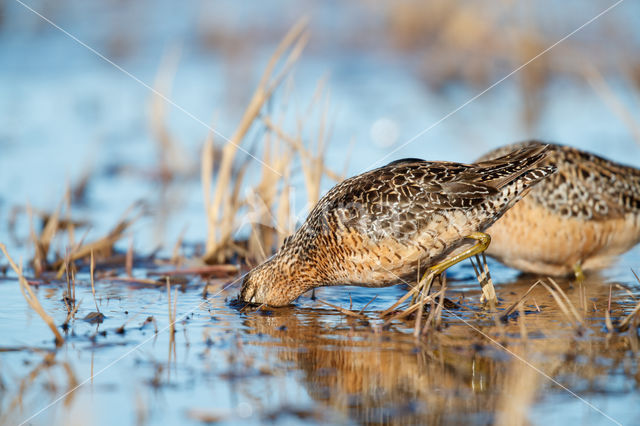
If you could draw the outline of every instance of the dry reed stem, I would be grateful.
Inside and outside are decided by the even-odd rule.
[[[207,241],[215,241],[215,234],[211,233],[215,231],[215,220],[211,206],[211,190],[213,175],[213,168],[215,151],[213,147],[213,133],[209,132],[205,140],[201,156],[201,179],[205,213],[207,217]]]
[[[412,300],[419,299],[417,302],[419,306],[414,327],[414,337],[417,337],[424,332],[424,328],[429,324],[425,323],[425,327],[422,326],[421,323],[424,307],[427,300],[426,299],[433,283],[433,277],[428,285],[424,285],[417,298],[415,298]],[[443,278],[444,274],[440,274],[440,281],[442,286]],[[433,312],[432,310],[427,321],[429,321]],[[431,299],[432,309],[433,309],[433,299]],[[418,268],[419,271],[419,265]]]
[[[398,300],[391,306],[385,310],[380,313],[380,316],[383,317],[387,315],[391,312],[410,297],[418,295],[420,291],[422,291],[433,281],[434,277],[434,272],[430,269],[422,278],[417,285],[413,287],[402,297]]]
[[[173,311],[172,309],[171,286],[169,277],[166,278],[166,284],[168,303],[168,310],[169,332],[169,338],[170,336],[169,345],[169,363],[171,360],[171,355],[172,351],[171,350],[175,342],[175,326],[174,315],[175,307]],[[177,292],[176,294],[176,300],[177,298]]]
[[[363,314],[366,309],[378,296],[379,295],[376,295],[357,313],[362,314]],[[352,306],[352,301],[351,296],[350,294],[350,310]]]
[[[360,313],[357,313],[352,311],[338,306],[322,300],[321,299],[317,299],[319,302],[332,308],[348,316],[349,316],[361,319],[368,319],[368,317],[367,316]]]
[[[133,238],[131,235],[125,259],[125,271],[128,277],[133,277],[132,268],[133,270]]]
[[[265,124],[266,128],[275,133],[278,137],[289,145],[298,152],[303,159],[310,162],[314,160],[314,156],[304,145],[301,139],[293,137],[283,131],[278,125],[274,124],[270,117],[266,116],[262,118],[262,122]],[[334,181],[337,182],[344,180],[344,176],[340,175],[332,170],[325,166],[322,170],[324,174]]]
[[[188,226],[185,224],[181,230],[175,243],[172,252],[171,260],[170,261],[172,264],[180,266],[182,262],[182,257],[180,254],[180,249],[181,249],[185,233],[186,233]]]
[[[234,222],[238,212],[243,204],[246,204],[246,200],[240,199],[240,188],[243,178],[248,166],[250,157],[247,157],[247,161],[242,165],[236,176],[234,187],[230,200],[225,207],[225,213],[220,222],[222,231],[222,235],[214,251],[210,253],[212,259],[218,259],[218,263],[222,262],[226,256],[226,252],[229,251],[236,253],[243,253],[244,249],[237,247],[233,242],[232,237],[234,230]],[[244,257],[249,256],[246,253]]]
[[[278,219],[273,216],[271,207],[277,198],[278,184],[285,173],[285,170],[290,163],[291,151],[286,151],[276,159],[274,151],[278,148],[277,143],[272,144],[272,140],[269,133],[267,133],[263,161],[273,167],[262,169],[262,179],[254,189],[252,196],[248,200],[250,209],[254,216],[251,222],[252,230],[249,241],[249,252],[256,261],[262,262],[269,256],[280,232],[277,228],[274,236],[274,229],[266,224],[271,223],[277,223]],[[287,220],[289,211],[282,211],[283,219]]]
[[[581,324],[584,322],[582,317],[577,310],[565,292],[561,288],[556,281],[549,277],[548,279],[553,285],[561,296],[562,296],[571,312],[574,316],[577,322]]]
[[[38,314],[51,330],[55,337],[56,346],[60,346],[64,343],[64,339],[57,328],[52,317],[47,314],[37,298],[28,282],[23,276],[21,268],[18,267],[10,256],[4,244],[0,243],[0,249],[4,254],[14,271],[18,276],[21,291],[30,307]]]
[[[385,322],[385,324],[389,324],[390,322],[404,318],[408,316],[420,308],[421,304],[422,303],[418,302],[411,305],[404,310],[388,318]],[[441,296],[444,294],[442,289],[437,292],[424,297],[423,302],[425,303],[433,300],[437,297]]]
[[[68,311],[67,317],[66,317],[64,322],[62,323],[65,325],[69,324],[69,323],[74,317],[78,310],[81,303],[81,301],[77,303],[74,302],[74,303],[70,311]]]
[[[640,301],[634,308],[630,314],[628,315],[619,323],[618,328],[621,331],[626,331],[629,327],[629,325],[633,319],[639,316],[637,315],[640,311]]]
[[[64,269],[66,273],[67,295],[64,299],[65,304],[67,308],[68,313],[72,311],[74,307],[75,303],[75,298],[72,294],[71,285],[70,270],[69,263],[70,265],[69,256],[69,250],[67,249],[64,260]],[[75,283],[74,286],[75,288]]]
[[[298,128],[297,147],[302,150],[300,153],[303,174],[309,205],[313,205],[319,200],[321,180],[325,170],[324,159],[326,144],[328,137],[325,133],[330,96],[328,92],[324,95],[324,105],[320,107],[320,115],[317,135],[314,149],[317,155],[312,155],[310,151],[305,148],[301,141],[302,137],[302,126],[303,120],[299,121]],[[313,107],[315,103],[320,103],[323,98],[323,93],[322,89],[324,82],[320,81],[311,102],[309,106],[309,111]],[[302,154],[306,151],[306,155]]]
[[[284,172],[284,177],[280,195],[278,199],[278,207],[276,213],[277,246],[281,246],[284,242],[285,238],[289,235],[293,233],[295,225],[291,219],[291,209],[290,192],[291,188],[290,183],[290,166],[288,163]]]
[[[298,59],[304,46],[308,39],[306,32],[307,19],[302,19],[287,33],[274,52],[267,65],[259,83],[237,128],[230,140],[222,150],[222,156],[215,186],[213,200],[208,207],[210,211],[209,231],[208,235],[214,237],[207,240],[206,249],[204,260],[209,263],[220,261],[219,246],[225,243],[218,240],[219,218],[223,201],[230,199],[229,192],[233,162],[239,145],[258,116],[265,102],[271,95],[285,74]],[[280,62],[281,58],[288,49],[290,52],[284,64],[282,72],[276,79],[272,80],[274,68]]]
[[[557,292],[551,287],[543,281],[540,281],[540,285],[542,285],[549,292],[556,302],[561,310],[566,316],[570,323],[575,323],[574,325],[577,327],[581,326],[582,322],[579,316],[574,315],[569,306],[570,301],[568,305],[565,300],[558,293],[564,294],[560,288]]]
[[[435,299],[430,300],[430,311],[428,316],[422,329],[419,333],[423,336],[426,336],[429,332],[431,325],[435,323],[436,308]]]
[[[500,318],[502,321],[506,320],[511,313],[517,308],[532,291],[537,285],[541,283],[540,279],[530,286],[530,287],[519,299],[508,307]]]
[[[607,328],[609,334],[613,332],[614,328],[611,319],[611,305],[612,289],[613,285],[610,285],[609,291],[607,308],[605,311],[605,324]]]
[[[47,258],[50,246],[58,229],[60,210],[61,210],[62,202],[61,202],[52,215],[50,215],[42,231],[39,236],[36,233],[33,224],[33,213],[29,204],[27,204],[26,208],[30,223],[30,234],[34,245],[35,251],[33,262],[34,270],[36,277],[40,276],[47,268],[48,263]]]
[[[632,299],[636,300],[637,298],[632,291],[628,288],[618,283],[614,283],[613,285],[618,289],[625,291]],[[636,276],[632,269],[632,271],[637,279],[638,278],[637,275]]]
[[[63,261],[56,261],[53,266],[58,268],[56,278],[60,279],[67,269],[66,260],[70,263],[90,256],[92,252],[103,252],[113,250],[114,244],[122,238],[126,230],[142,215],[142,210],[128,219],[127,217],[130,213],[139,203],[136,203],[128,208],[117,223],[115,227],[105,236],[100,238],[93,242],[84,244],[82,239],[80,243],[69,252],[68,258]]]
[[[446,275],[441,281],[441,295],[439,296],[438,303],[434,316],[435,316],[435,326],[436,328],[440,327],[442,319],[442,313],[444,306],[445,295],[447,290],[446,279]]]

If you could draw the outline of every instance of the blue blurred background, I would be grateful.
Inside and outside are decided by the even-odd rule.
[[[49,211],[57,205],[68,182],[73,184],[88,176],[86,210],[77,212],[89,217],[97,234],[112,225],[124,208],[136,199],[159,200],[157,165],[162,154],[150,123],[152,92],[141,83],[154,87],[164,60],[172,75],[165,95],[201,121],[167,105],[166,122],[176,146],[170,167],[185,178],[171,188],[172,208],[157,206],[163,213],[162,226],[139,228],[135,248],[150,250],[152,245],[171,245],[185,225],[187,241],[202,241],[205,224],[199,180],[199,153],[209,130],[200,122],[210,123],[222,134],[230,138],[273,49],[289,28],[304,15],[308,17],[312,36],[290,80],[291,108],[303,111],[321,79],[330,96],[328,166],[341,172],[348,157],[347,176],[406,156],[437,160],[471,161],[493,147],[533,137],[578,146],[632,165],[640,165],[640,55],[640,4],[625,0],[471,102],[467,102],[616,3],[605,1],[536,2],[498,1],[482,5],[472,1],[326,2],[144,1],[7,1],[0,3],[0,235],[4,235],[12,207],[29,202],[33,207]],[[280,90],[272,102],[285,102]],[[356,155],[345,154],[353,142]],[[325,190],[334,183],[323,180]],[[98,57],[92,48],[113,63]]]

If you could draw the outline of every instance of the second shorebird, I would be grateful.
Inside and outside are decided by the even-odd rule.
[[[527,272],[548,275],[570,275],[574,273],[580,278],[584,272],[601,269],[611,264],[615,258],[640,242],[640,170],[632,167],[621,165],[591,153],[567,146],[528,141],[499,148],[483,156],[480,161],[485,161],[527,148],[548,146],[548,154],[541,164],[557,167],[557,173],[534,188],[528,196],[511,209],[487,231],[493,238],[487,253],[509,266]]]
[[[416,159],[405,159],[345,180],[329,191],[316,205],[305,222],[283,245],[273,257],[249,272],[243,282],[239,299],[250,303],[280,306],[288,304],[307,291],[320,286],[349,285],[380,287],[415,281],[416,276],[430,269],[439,273],[462,260],[484,251],[491,240],[483,232],[529,191],[531,187],[555,171],[554,165],[538,166],[547,154],[547,146],[534,146],[521,149],[499,158],[470,165],[450,162],[432,162]],[[477,241],[472,247],[469,239]]]

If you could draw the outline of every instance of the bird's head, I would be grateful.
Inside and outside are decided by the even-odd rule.
[[[277,307],[288,305],[304,293],[315,287],[315,281],[309,273],[302,270],[300,263],[296,258],[279,252],[272,258],[251,270],[245,277],[242,286],[239,297],[244,302],[255,304],[266,304],[270,306]]]

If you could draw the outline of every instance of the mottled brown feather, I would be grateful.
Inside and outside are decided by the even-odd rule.
[[[251,271],[245,278],[240,295],[242,300],[279,306],[290,303],[303,293],[315,287],[326,285],[356,285],[378,287],[391,285],[417,277],[418,265],[425,270],[461,248],[468,234],[486,229],[534,185],[554,171],[553,166],[537,167],[546,155],[547,149],[543,146],[527,147],[497,159],[471,165],[448,162],[432,162],[415,159],[404,159],[348,179],[335,186],[316,205],[303,225],[286,241],[273,258]]]

